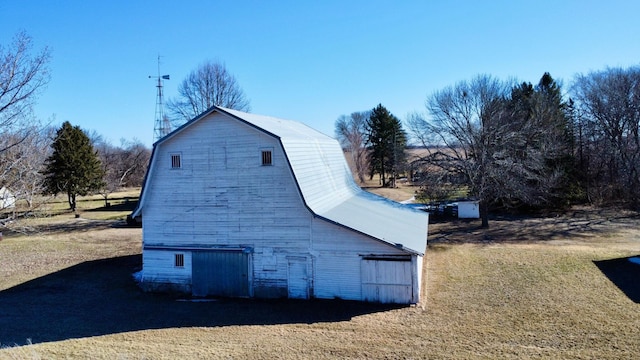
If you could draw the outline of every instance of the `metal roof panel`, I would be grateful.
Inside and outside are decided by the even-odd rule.
[[[234,110],[221,109],[280,138],[286,155],[307,207],[317,215],[324,218],[395,246],[400,246],[422,255],[426,249],[428,225],[428,214],[424,212],[362,190],[354,181],[341,147],[336,140],[299,122],[239,112]]]

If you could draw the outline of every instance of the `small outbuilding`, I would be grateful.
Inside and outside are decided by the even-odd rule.
[[[298,122],[246,113],[220,107],[213,107],[156,142],[138,206],[130,216],[142,220],[143,236],[143,254],[142,287],[151,291],[181,291],[197,296],[319,298],[414,304],[420,301],[424,254],[427,243],[428,214],[364,191],[355,184],[338,141]]]
[[[475,219],[479,218],[479,201],[457,201],[458,207],[458,218],[465,219]]]
[[[5,187],[1,187],[0,190],[0,210],[6,209],[10,209],[15,208],[16,200],[15,196]]]

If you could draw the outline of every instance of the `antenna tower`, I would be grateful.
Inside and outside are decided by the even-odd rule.
[[[171,79],[169,75],[161,75],[160,68],[160,56],[158,56],[158,76],[149,76],[149,78],[157,79],[157,94],[155,112],[154,135],[154,142],[160,139],[166,135],[171,132],[171,126],[170,122],[168,118],[164,113],[163,98],[163,81]]]

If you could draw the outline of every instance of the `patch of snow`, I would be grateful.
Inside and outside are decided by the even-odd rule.
[[[627,259],[631,262],[635,264],[636,264],[640,265],[640,257],[630,257],[632,258]]]

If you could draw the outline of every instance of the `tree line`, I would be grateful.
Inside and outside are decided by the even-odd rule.
[[[6,188],[15,198],[24,213],[32,211],[47,200],[47,195],[67,194],[70,209],[76,210],[76,196],[99,192],[107,199],[110,193],[121,187],[141,186],[151,151],[139,141],[124,141],[118,146],[111,145],[100,136],[95,134],[90,138],[87,132],[65,121],[59,129],[44,124],[32,114],[33,105],[50,80],[50,70],[48,66],[51,56],[48,47],[34,53],[31,37],[23,32],[19,32],[8,46],[0,46],[0,188]],[[14,210],[9,218],[21,214]]]
[[[57,129],[43,124],[33,114],[33,105],[50,80],[49,62],[51,57],[50,49],[46,47],[37,52],[33,51],[31,36],[20,31],[6,48],[0,44],[0,188],[7,188],[18,201],[26,204],[24,211],[29,212],[47,200],[48,195],[65,194],[71,210],[76,211],[76,197],[93,193],[101,193],[107,207],[109,195],[122,187],[133,187],[142,185],[151,153],[150,149],[137,140],[121,140],[120,145],[112,145],[97,133],[90,133],[66,121]],[[221,62],[208,59],[187,75],[178,88],[178,96],[168,100],[167,105],[170,112],[169,122],[175,128],[194,118],[214,105],[245,111],[250,111],[250,102],[234,77]]]
[[[468,197],[479,201],[483,226],[488,226],[488,211],[493,208],[514,209],[558,209],[577,203],[620,204],[634,208],[640,206],[640,67],[610,68],[576,76],[568,92],[564,94],[560,85],[549,73],[544,73],[538,83],[503,81],[488,75],[481,75],[434,92],[425,101],[425,111],[409,114],[405,122],[408,132],[403,131],[401,122],[380,104],[370,111],[340,116],[336,122],[336,136],[351,158],[358,180],[363,183],[367,170],[371,180],[375,173],[380,176],[382,186],[394,186],[393,180],[401,174],[416,181],[422,197],[434,200],[446,199],[462,192]],[[407,138],[424,149],[422,156],[406,162],[405,146]]]
[[[0,141],[6,148],[0,152],[0,187],[4,187],[12,193],[18,204],[24,204],[17,212],[13,212],[12,217],[31,212],[49,200],[48,195],[66,194],[70,210],[75,211],[77,206],[76,197],[96,193],[102,194],[107,206],[109,194],[126,187],[137,187],[142,185],[151,153],[150,149],[140,142],[123,140],[119,146],[112,145],[95,134],[90,138],[87,132],[67,121],[58,129],[47,127],[39,129],[28,128],[16,133],[4,132]],[[11,144],[10,148],[3,144]]]
[[[613,68],[577,75],[566,93],[548,72],[537,83],[505,81],[484,74],[434,92],[425,100],[425,111],[409,114],[404,123],[381,104],[372,109],[341,116],[336,121],[336,136],[350,157],[356,178],[362,183],[378,174],[381,186],[394,186],[399,176],[405,176],[419,185],[421,197],[431,199],[443,199],[462,193],[479,201],[483,225],[487,225],[488,210],[492,208],[561,208],[574,203],[621,204],[638,209],[640,203],[640,67]],[[108,196],[119,187],[141,185],[151,152],[140,143],[124,141],[117,147],[66,122],[58,129],[42,126],[32,113],[32,106],[49,81],[50,50],[46,48],[32,54],[31,38],[24,32],[17,34],[8,48],[0,47],[0,187],[6,187],[31,208],[38,195],[65,193],[68,197],[70,208],[75,209],[75,195],[100,191],[107,203]],[[219,61],[206,61],[188,75],[179,86],[179,96],[167,102],[173,122],[177,126],[197,116],[214,105],[249,111],[250,103],[233,75]],[[424,155],[408,160],[406,149],[411,144],[425,148]],[[65,168],[69,162],[78,171],[84,172],[84,176]],[[70,154],[64,147],[74,148]]]

